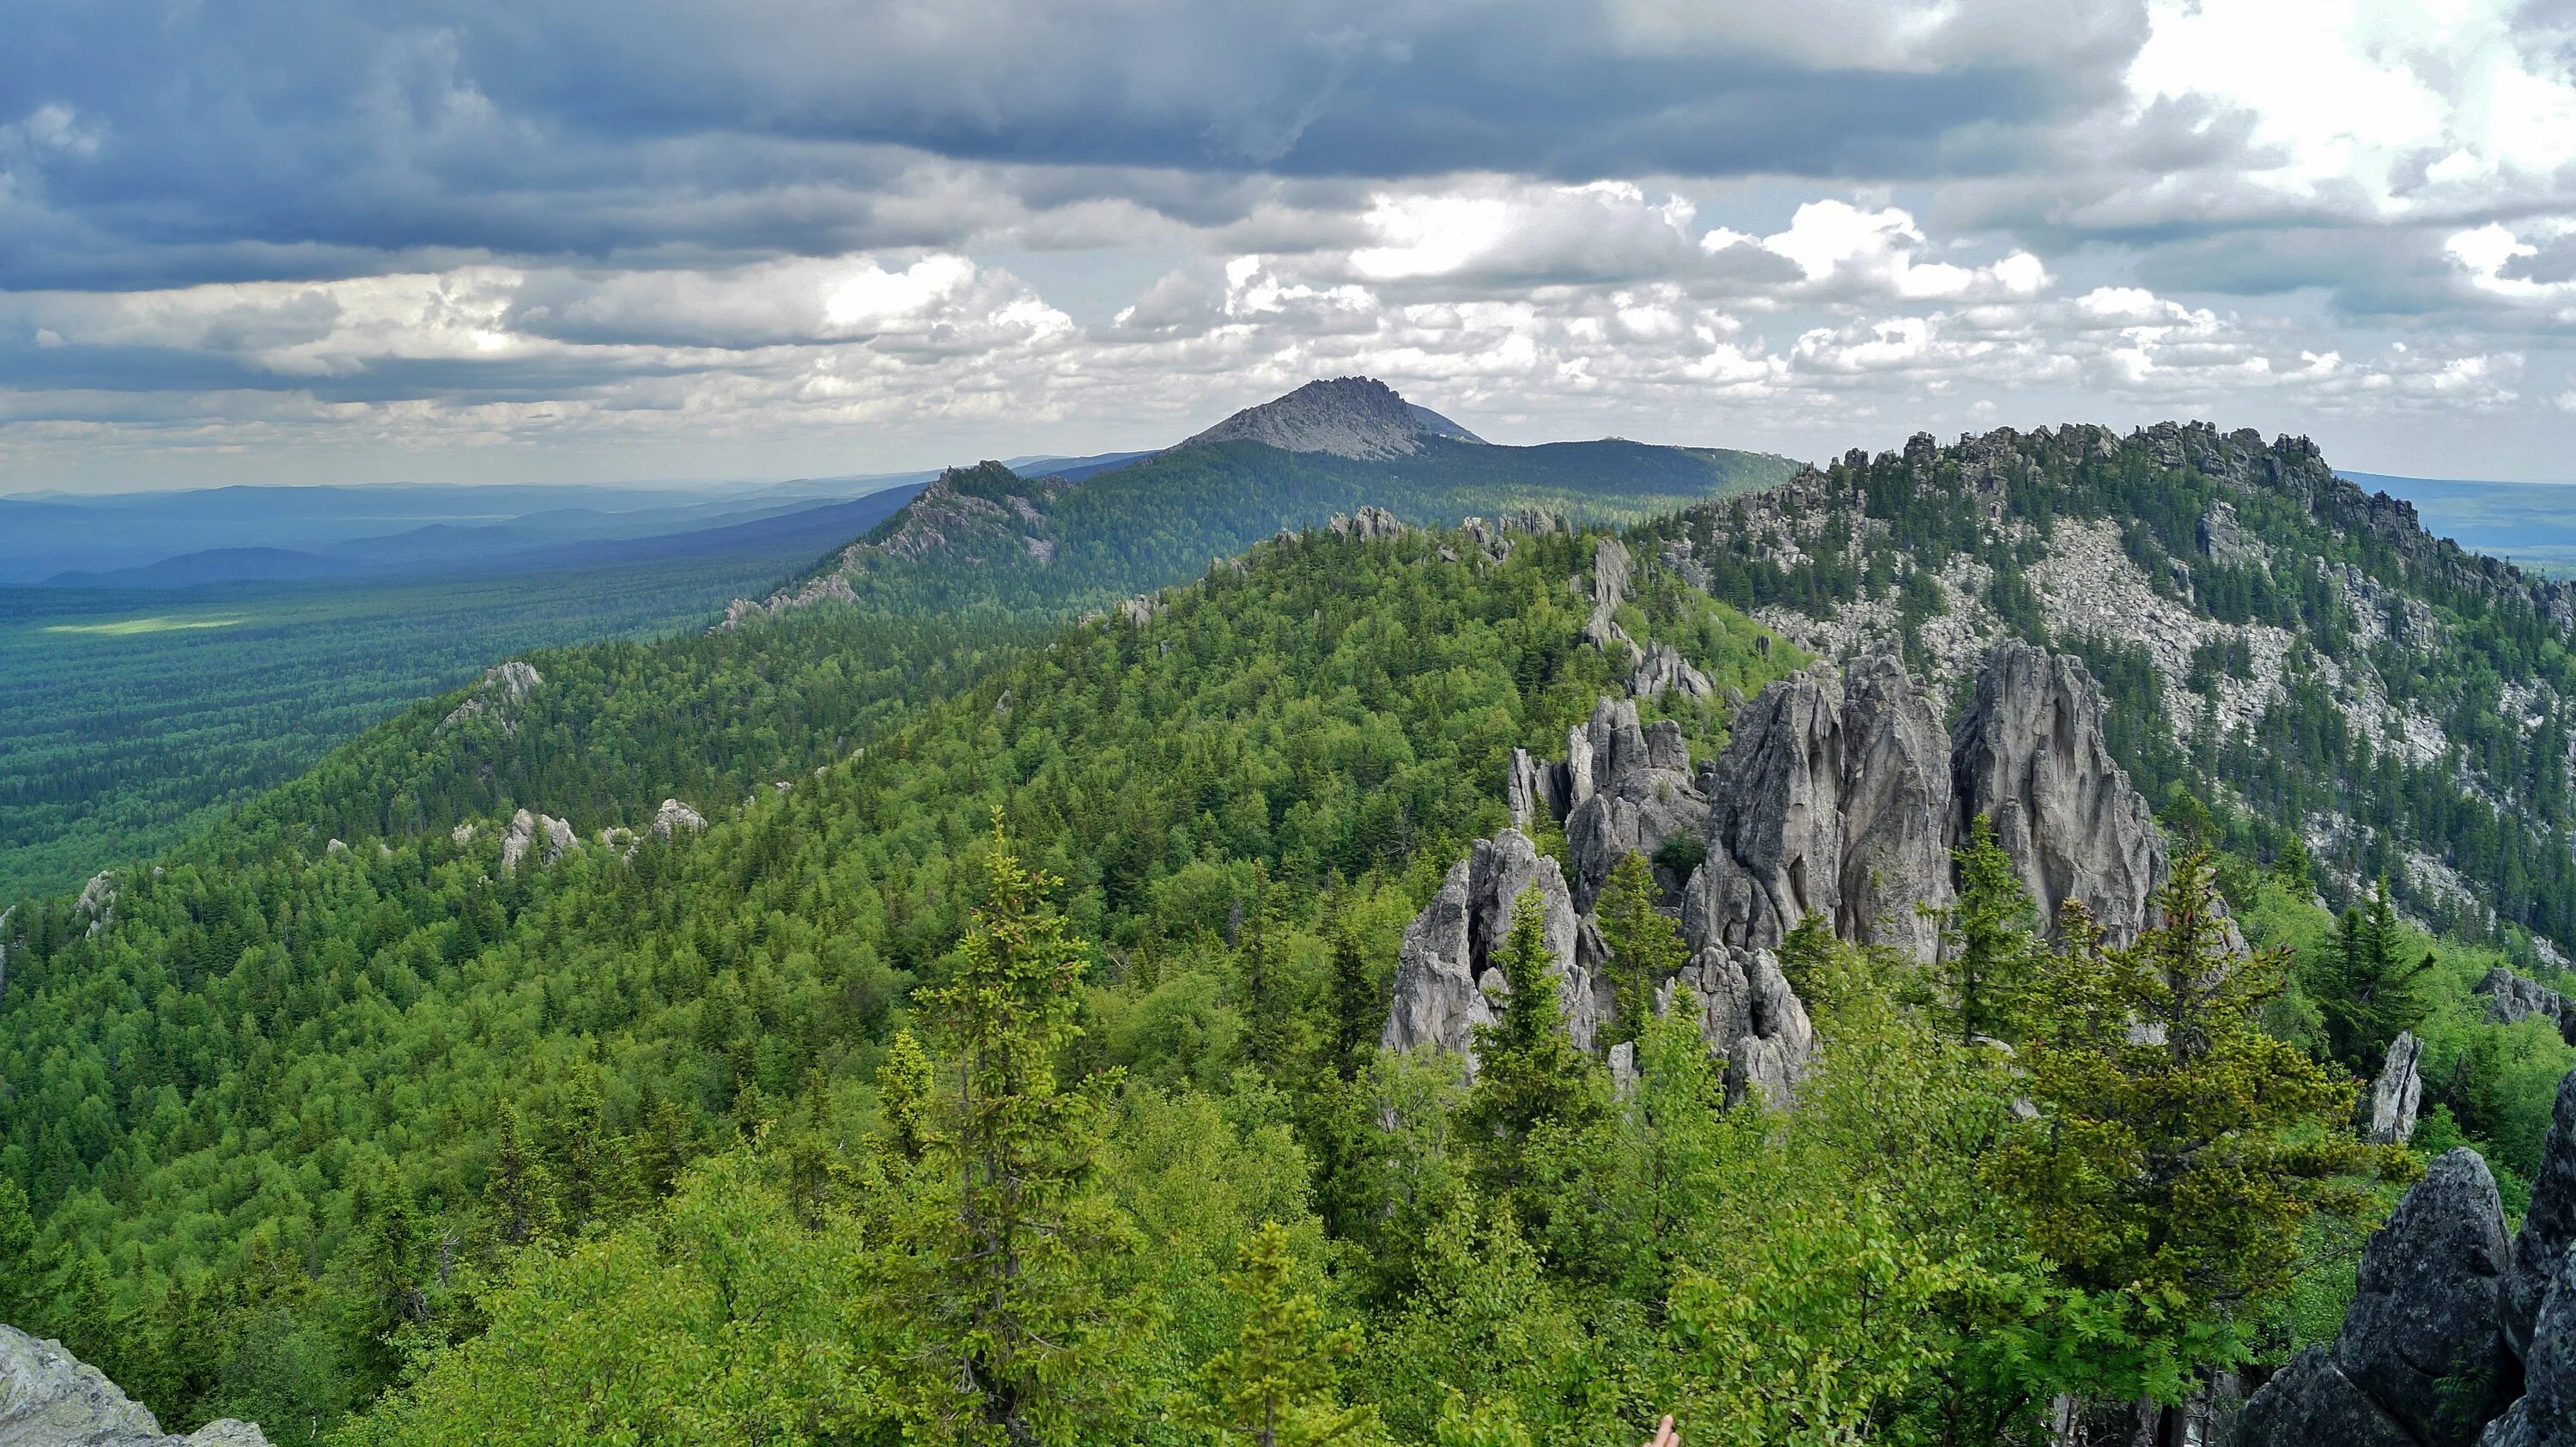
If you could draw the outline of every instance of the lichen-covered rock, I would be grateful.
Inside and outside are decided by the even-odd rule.
[[[2514,1243],[2511,1267],[2505,1279],[2503,1298],[2504,1332],[2508,1346],[2527,1361],[2534,1323],[2562,1261],[2576,1245],[2576,1072],[2561,1079],[2540,1165],[2533,1179],[2531,1195],[2522,1228]]]
[[[1720,944],[1700,949],[1682,972],[1662,986],[1656,1007],[1661,1014],[1675,1009],[1679,989],[1687,987],[1698,1002],[1700,1036],[1726,1061],[1724,1080],[1728,1101],[1735,1102],[1755,1093],[1774,1108],[1791,1105],[1797,1085],[1816,1055],[1817,1041],[1810,1019],[1769,949],[1748,950]]]
[[[1710,806],[1706,857],[1685,894],[1684,931],[1695,946],[1728,945],[1747,950],[1773,947],[1810,912],[1836,913],[1842,856],[1843,701],[1840,677],[1830,664],[1821,663],[1767,687],[1736,714],[1731,738],[1704,778]]]
[[[1842,849],[1834,926],[1841,938],[1893,947],[1919,960],[1930,961],[1938,950],[1938,925],[1916,906],[1947,907],[1953,896],[1950,850],[1953,805],[1948,736],[1930,696],[1913,681],[1892,649],[1873,649],[1855,658],[1843,676]]]
[[[1571,884],[1577,909],[1588,911],[1612,869],[1631,851],[1652,859],[1667,839],[1679,835],[1697,838],[1705,833],[1710,805],[1691,775],[1688,753],[1677,724],[1667,720],[1643,727],[1634,700],[1599,699],[1589,723],[1569,736],[1569,747],[1581,765],[1569,758],[1569,771],[1586,781],[1583,800],[1573,806],[1564,821],[1573,873]],[[1659,864],[1656,876],[1667,897],[1677,897],[1686,881]]]
[[[0,1447],[269,1447],[258,1426],[232,1419],[221,1419],[186,1437],[164,1434],[152,1412],[131,1400],[101,1372],[71,1355],[57,1342],[37,1339],[12,1327],[0,1325]]]
[[[2345,1375],[2428,1447],[2465,1447],[2502,1404],[2493,1397],[2510,1376],[2504,1361],[2498,1287],[2511,1253],[2497,1187],[2483,1159],[2462,1147],[2437,1159],[2365,1247],[2354,1295],[2335,1347],[2335,1359]]]
[[[666,798],[658,807],[650,827],[654,839],[667,841],[681,833],[694,833],[702,831],[706,826],[705,818],[691,807],[675,798]]]
[[[2387,1413],[2348,1378],[2325,1347],[2311,1345],[2248,1399],[2240,1422],[2239,1441],[2247,1447],[2369,1447],[2422,1447]]]
[[[1501,978],[1493,957],[1510,932],[1514,902],[1525,892],[1534,891],[1542,913],[1544,936],[1568,1032],[1579,1047],[1588,1050],[1607,1011],[1579,949],[1580,924],[1561,869],[1516,829],[1509,829],[1476,843],[1469,858],[1452,866],[1438,894],[1406,929],[1381,1046],[1395,1052],[1430,1045],[1461,1055],[1471,1075],[1475,1069],[1474,1028],[1494,1022],[1501,997],[1488,984]]]
[[[2103,706],[2097,686],[2080,661],[2013,641],[1998,646],[1981,662],[1974,697],[1953,731],[1952,768],[1960,820],[1985,815],[2045,919],[2053,920],[2070,899],[2088,908],[2114,945],[2129,942],[2147,925],[2153,896],[2166,877],[2165,850],[2148,806],[2110,754],[2103,731]]]
[[[2553,1282],[2545,1294],[2526,1348],[2524,1395],[2478,1439],[2480,1447],[2576,1447],[2576,1253],[2561,1253]]]
[[[1715,687],[1705,674],[1689,663],[1669,644],[1658,642],[1648,647],[1630,675],[1627,688],[1632,696],[1641,699],[1657,698],[1668,692],[1676,692],[1695,701],[1707,701],[1715,695]]]
[[[2421,1043],[2409,1032],[2402,1032],[2390,1046],[2369,1097],[2366,1132],[2369,1139],[2380,1144],[2403,1144],[2411,1139],[2421,1099],[2422,1083],[2420,1071]]]

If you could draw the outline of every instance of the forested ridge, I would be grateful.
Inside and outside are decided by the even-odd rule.
[[[2279,800],[2173,742],[2155,667],[2048,627],[2009,579],[2029,557],[1848,459],[1818,517],[1843,541],[1779,564],[1759,520],[1723,504],[1634,530],[1635,574],[1605,589],[1595,535],[1531,517],[1512,531],[1320,530],[1277,539],[1105,619],[1048,621],[1204,559],[1193,530],[1088,563],[1058,531],[1052,588],[1036,555],[877,571],[901,609],[829,600],[700,637],[529,655],[541,688],[422,704],[97,901],[28,901],[0,929],[0,1318],[65,1340],[178,1427],[234,1414],[283,1442],[1633,1442],[1670,1410],[1693,1443],[2033,1441],[2050,1400],[2181,1400],[2221,1367],[2266,1368],[2335,1331],[2362,1236],[2427,1154],[2476,1143],[2520,1212],[2571,1048],[2547,1018],[2496,1024],[2476,985],[2525,938],[2454,914],[2438,940],[2288,823]],[[1823,1043],[1794,1105],[1730,1094],[1685,1002],[1617,1017],[1630,1076],[1568,1040],[1534,915],[1496,945],[1498,1012],[1470,1081],[1451,1056],[1378,1051],[1399,940],[1470,844],[1505,828],[1515,748],[1551,758],[1648,649],[1669,644],[1705,685],[1642,698],[1702,760],[1724,744],[1737,705],[1808,658],[1737,609],[1880,598],[1935,618],[1943,548],[1992,560],[1996,611],[2094,659],[2112,700],[2113,747],[2157,802],[2177,859],[2157,927],[2121,947],[2042,919],[1981,835],[1963,840],[1937,968],[1801,928],[1779,956]],[[2073,467],[2012,507],[2068,516],[2208,515],[2189,468]],[[1645,859],[1630,855],[1601,899],[1602,948],[1649,984],[1681,944]],[[2354,1097],[2402,1031],[2425,1043],[2426,1118],[2411,1152],[2355,1138]],[[2448,594],[2443,623],[2524,674],[2564,657],[2490,594]],[[519,807],[571,816],[582,847],[503,865],[502,814]],[[664,793],[699,804],[706,829],[644,830]],[[2245,616],[2290,618],[2271,569],[2245,586]],[[2220,902],[2256,949],[2224,972]],[[2146,1014],[2191,1049],[2144,1048],[2127,1024]],[[1570,865],[1569,840],[1541,815],[1537,846]]]

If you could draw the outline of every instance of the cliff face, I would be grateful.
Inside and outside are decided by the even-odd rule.
[[[72,1356],[58,1342],[39,1340],[14,1328],[0,1324],[0,1447],[270,1447],[258,1425],[221,1418],[186,1437],[164,1434],[152,1412],[131,1400],[98,1370]]]

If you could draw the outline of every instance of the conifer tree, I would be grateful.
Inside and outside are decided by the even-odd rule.
[[[1940,955],[1932,972],[1941,989],[1934,1007],[1954,1038],[1969,1043],[1981,1038],[2011,1040],[2017,1032],[2013,1022],[2046,956],[2038,935],[2036,913],[2026,889],[1984,815],[1973,818],[1968,839],[1952,852],[1960,877],[1956,902],[1943,913]]]
[[[2097,1383],[2134,1396],[2198,1364],[2231,1356],[2245,1343],[2231,1305],[2285,1284],[2309,1218],[2319,1213],[2363,1217],[2374,1208],[2366,1175],[2406,1173],[2402,1152],[2360,1144],[2349,1131],[2354,1087],[2259,1027],[2260,1007],[2282,988],[2287,963],[2279,950],[2231,955],[2207,855],[2197,849],[2179,859],[2155,903],[2160,919],[2127,948],[2104,948],[2100,929],[2076,906],[2061,925],[2062,944],[2034,993],[2019,1059],[2034,1115],[1990,1159],[1989,1178],[2029,1214],[2031,1242],[2077,1289],[2100,1294],[2123,1320],[2133,1349],[2122,1366],[2096,1347]]]
[[[928,1148],[933,1133],[936,1083],[932,1061],[911,1031],[899,1031],[876,1072],[880,1118],[879,1142],[895,1159],[905,1165],[918,1164]]]
[[[1514,903],[1510,931],[1494,958],[1510,990],[1499,1021],[1476,1031],[1478,1075],[1462,1114],[1463,1132],[1476,1161],[1479,1184],[1490,1191],[1515,1193],[1526,1180],[1524,1154],[1535,1131],[1552,1122],[1576,1129],[1595,1122],[1606,1112],[1606,1092],[1599,1068],[1576,1046],[1566,1031],[1539,900],[1526,890]]]
[[[40,1264],[36,1259],[36,1231],[28,1199],[13,1177],[0,1174],[0,1321],[17,1322],[32,1320],[31,1312],[39,1293]]]
[[[496,1123],[497,1136],[494,1158],[485,1178],[484,1201],[493,1229],[504,1245],[520,1246],[551,1230],[555,1223],[555,1190],[552,1172],[526,1137],[515,1105],[504,1105]]]
[[[2330,1052],[2359,1073],[2375,1073],[2386,1049],[2399,1033],[2420,1024],[2428,1008],[2422,981],[2437,963],[2430,953],[2408,960],[2384,878],[2378,882],[2367,905],[2345,909],[2327,946],[2315,954],[2302,972],[2302,983],[2324,1018]]]
[[[1388,1009],[1356,929],[1345,919],[1334,923],[1330,966],[1332,1007],[1334,1019],[1333,1068],[1342,1081],[1356,1080],[1378,1042]]]
[[[1605,1044],[1638,1039],[1652,1011],[1656,984],[1678,972],[1688,960],[1687,947],[1676,925],[1657,907],[1661,895],[1648,860],[1632,850],[1613,867],[1596,902],[1595,913],[1610,955],[1608,968],[1613,989],[1613,1017]]]
[[[1078,1416],[1127,1389],[1117,1364],[1125,1305],[1103,1282],[1132,1247],[1129,1227],[1091,1181],[1101,1136],[1101,1104],[1093,1093],[1060,1088],[1056,1059],[1081,1033],[1074,1019],[1088,952],[1042,898],[1055,880],[1023,866],[1011,851],[997,809],[982,904],[973,912],[951,981],[921,995],[942,1056],[936,1132],[926,1135],[920,1164],[898,1188],[883,1193],[893,1207],[879,1306],[896,1344],[881,1366],[890,1396],[936,1440],[1027,1447],[1064,1437]]]
[[[1240,1268],[1227,1283],[1245,1309],[1237,1344],[1216,1354],[1199,1372],[1200,1399],[1183,1403],[1178,1415],[1188,1424],[1216,1434],[1222,1441],[1246,1441],[1262,1447],[1319,1447],[1363,1431],[1375,1419],[1372,1407],[1342,1407],[1335,1392],[1340,1364],[1357,1351],[1356,1337],[1346,1329],[1326,1330],[1316,1297],[1296,1287],[1290,1237],[1276,1221],[1267,1223],[1242,1245]]]

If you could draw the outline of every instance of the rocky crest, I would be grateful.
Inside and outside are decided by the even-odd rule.
[[[513,872],[540,839],[546,848],[540,863],[551,866],[566,853],[582,847],[570,822],[521,808],[515,812],[506,829],[502,845],[501,868]]]
[[[97,1369],[75,1358],[56,1341],[40,1340],[14,1328],[0,1324],[0,1447],[268,1447],[268,1440],[258,1426],[232,1419],[220,1419],[187,1436],[165,1435],[151,1411],[132,1401]]]
[[[1312,381],[1271,402],[1248,408],[1185,440],[1181,445],[1246,441],[1294,452],[1320,452],[1358,459],[1380,459],[1415,454],[1428,436],[1478,444],[1483,440],[1439,414],[1407,402],[1384,383],[1363,376]]]
[[[484,716],[496,719],[504,735],[516,737],[519,707],[543,684],[543,678],[533,666],[523,661],[513,660],[490,667],[470,689],[466,698],[442,720],[441,729],[456,728]]]
[[[1582,927],[1558,862],[1540,855],[1526,835],[1508,828],[1491,839],[1477,842],[1468,858],[1452,866],[1434,900],[1409,924],[1401,947],[1390,1014],[1380,1044],[1392,1052],[1431,1044],[1463,1057],[1471,1077],[1476,1067],[1474,1031],[1497,1020],[1497,1006],[1507,990],[1493,956],[1510,931],[1514,904],[1523,892],[1535,888],[1544,919],[1544,933],[1569,1034],[1587,1050],[1608,1009],[1577,945]]]
[[[2364,1250],[2354,1298],[2331,1350],[2312,1346],[2247,1400],[2238,1441],[2246,1447],[2321,1447],[2384,1443],[2436,1447],[2576,1447],[2576,1226],[2576,1072],[2561,1081],[2551,1130],[2521,1232],[2510,1239],[2494,1179],[2475,1151],[2457,1148],[2435,1161]]]
[[[658,808],[650,826],[650,832],[655,839],[666,841],[681,833],[698,833],[706,827],[706,819],[694,809],[675,798],[666,798]]]
[[[965,563],[1047,567],[1057,553],[1049,513],[1059,495],[1076,484],[1054,477],[1024,479],[1000,462],[987,460],[969,468],[950,468],[865,537],[846,546],[822,571],[761,601],[734,599],[715,631],[735,628],[759,616],[832,601],[856,601],[855,581],[890,560],[916,560],[934,552],[952,553]]]

